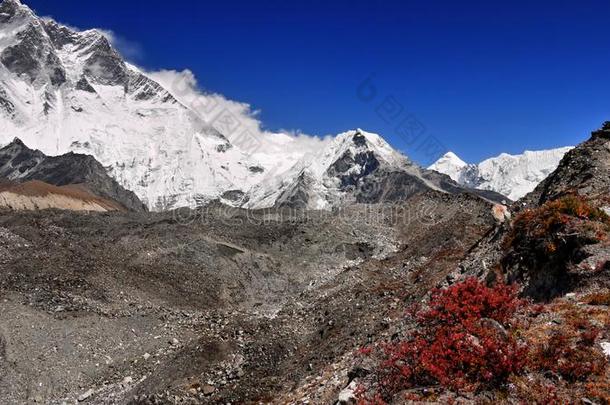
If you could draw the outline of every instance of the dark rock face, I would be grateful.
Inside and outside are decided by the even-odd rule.
[[[354,157],[349,150],[343,156],[331,165],[327,173],[332,177],[338,177],[341,182],[341,188],[346,189],[349,187],[356,187],[361,179],[365,178],[375,172],[380,167],[380,163],[372,151],[357,153]]]
[[[522,202],[530,206],[536,206],[566,194],[575,192],[583,196],[595,197],[610,192],[610,124],[606,121],[601,129],[593,132],[591,138],[566,154],[555,171],[536,187],[534,191],[523,198]]]
[[[0,150],[0,177],[20,182],[32,180],[39,180],[57,186],[76,184],[84,185],[91,192],[101,197],[114,200],[123,205],[126,209],[134,211],[146,211],[146,207],[133,192],[126,190],[110,177],[102,165],[91,156],[71,153],[54,157],[49,157],[37,150],[30,149],[16,138],[12,143]]]
[[[343,156],[333,163],[329,169],[329,173],[333,173],[340,174],[347,172],[352,166],[355,163],[353,158],[351,152],[347,151]]]
[[[21,18],[27,15],[30,11],[19,2],[14,0],[4,0],[0,5],[0,23],[6,23],[10,22],[16,18]]]
[[[91,48],[93,52],[86,62],[85,73],[87,77],[98,83],[105,85],[122,85],[127,86],[128,76],[126,65],[121,57],[111,46],[107,39],[100,35]]]
[[[0,110],[1,110],[9,117],[14,117],[15,113],[15,107],[14,103],[10,100],[6,90],[1,87],[0,88]]]
[[[148,100],[161,95],[162,99],[162,102],[177,103],[174,97],[166,91],[157,83],[140,73],[130,76],[128,84],[128,92],[137,100]]]
[[[361,185],[356,191],[356,202],[370,204],[372,203],[405,201],[416,194],[430,190],[429,186],[423,181],[415,176],[410,175],[404,172],[396,171],[390,172],[382,172],[377,176],[364,178]]]
[[[8,70],[16,74],[20,75],[24,74],[29,76],[31,81],[35,80],[41,68],[40,61],[45,59],[44,51],[44,47],[40,46],[44,39],[39,29],[35,25],[31,24],[28,28],[22,32],[18,34],[19,43],[5,49],[0,56],[0,61],[6,66]]]
[[[366,146],[367,143],[366,138],[363,134],[359,133],[356,133],[352,139],[353,143],[357,146]]]
[[[305,209],[309,201],[309,192],[312,181],[304,171],[292,186],[284,191],[278,198],[275,204],[275,208],[282,208]]]
[[[0,60],[9,71],[19,75],[27,75],[32,83],[42,75],[48,75],[51,84],[55,86],[59,86],[66,82],[66,74],[61,62],[50,46],[48,38],[45,36],[45,32],[39,24],[31,22],[26,29],[17,35],[18,43],[5,49],[0,56]]]
[[[56,86],[60,86],[62,84],[66,82],[66,74],[60,61],[56,54],[52,53],[49,53],[46,60],[46,65],[50,70],[49,74],[52,85]]]
[[[63,48],[65,45],[77,43],[78,39],[78,35],[71,30],[66,27],[60,25],[53,21],[48,21],[44,23],[44,27],[54,46],[59,49]]]
[[[259,166],[252,166],[248,168],[250,172],[255,173],[263,173],[265,169]]]
[[[76,84],[75,89],[91,93],[95,93],[95,90],[90,84],[85,76],[82,76],[78,82]]]
[[[243,199],[245,198],[245,194],[243,191],[239,190],[228,190],[222,194],[221,198],[233,202],[247,202]]]

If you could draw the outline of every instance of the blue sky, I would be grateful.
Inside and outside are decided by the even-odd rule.
[[[359,127],[381,134],[396,147],[423,164],[430,164],[430,155],[421,147],[428,136],[468,161],[475,161],[504,152],[510,153],[575,144],[583,140],[605,120],[610,120],[610,2],[606,1],[420,1],[233,1],[181,1],[107,0],[100,2],[76,0],[23,0],[41,15],[49,15],[61,22],[82,28],[108,28],[121,38],[123,50],[131,60],[148,69],[192,69],[204,90],[218,92],[262,111],[260,118],[268,129],[297,129],[308,134],[325,135]],[[414,125],[409,133],[420,135],[412,142],[398,128],[403,121]],[[363,96],[361,83],[368,78],[375,89],[375,97]]]

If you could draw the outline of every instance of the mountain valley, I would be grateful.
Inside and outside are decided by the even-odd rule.
[[[103,30],[79,30],[40,16],[19,0],[4,0],[0,5],[0,404],[123,404],[127,405],[228,404],[396,405],[405,404],[610,404],[610,120],[575,147],[500,156],[469,165],[450,151],[428,168],[420,167],[379,135],[358,128],[325,138],[259,131],[227,124],[225,111],[207,103],[220,96],[203,93],[193,100],[158,74],[126,62]]]

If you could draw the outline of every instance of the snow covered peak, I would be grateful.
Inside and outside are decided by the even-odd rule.
[[[360,129],[356,129],[339,134],[318,151],[306,155],[294,164],[291,168],[269,180],[256,185],[248,192],[244,206],[250,208],[274,206],[285,206],[314,209],[329,209],[337,206],[354,197],[365,184],[380,173],[399,172],[420,174],[413,170],[414,165],[402,154],[394,149],[380,136]]]
[[[468,164],[466,163],[453,152],[451,150],[444,155],[444,156],[439,159],[439,161],[446,161],[456,166],[464,166]]]
[[[447,175],[457,182],[467,187],[495,191],[513,200],[517,200],[533,190],[537,185],[556,169],[561,159],[573,147],[564,147],[556,149],[537,151],[526,151],[522,154],[514,155],[503,153],[498,156],[485,160],[478,164],[466,164],[454,154],[448,153],[428,168]]]
[[[0,6],[0,21],[5,23],[12,19],[17,18],[28,16],[34,16],[34,14],[30,8],[22,3],[18,0],[3,0]]]
[[[249,168],[259,165],[238,149],[229,147],[225,138],[175,99],[169,91],[134,67],[126,63],[105,36],[98,30],[78,31],[49,19],[38,18],[25,6],[6,0],[0,6],[0,145],[8,144],[15,135],[26,143],[48,155],[60,155],[71,151],[94,155],[125,188],[135,191],[150,208],[161,209],[197,204],[219,196],[224,189],[250,187],[256,176]]]
[[[311,162],[308,162],[311,171],[319,176],[328,171],[334,163],[341,159],[349,158],[354,159],[367,153],[375,154],[375,158],[384,164],[397,167],[406,164],[408,161],[405,156],[395,150],[380,136],[376,134],[357,129],[338,134],[326,148],[317,156],[311,156]]]
[[[454,181],[459,182],[461,170],[469,164],[465,162],[454,153],[450,151],[444,155],[432,165],[427,169],[432,170],[449,175]]]

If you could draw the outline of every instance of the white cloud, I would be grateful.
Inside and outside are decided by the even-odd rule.
[[[305,134],[298,130],[282,130],[275,132],[265,130],[259,118],[260,111],[253,110],[250,104],[231,100],[219,93],[205,92],[199,87],[198,82],[193,72],[187,69],[181,71],[173,70],[163,70],[152,72],[147,72],[141,68],[137,68],[164,87],[168,91],[179,101],[193,111],[205,122],[215,127],[215,120],[220,113],[228,114],[238,122],[240,134],[245,130],[255,139],[258,145],[253,157],[261,162],[273,166],[280,153],[282,156],[281,161],[286,165],[295,163],[306,155],[314,154],[322,149],[332,140],[332,136],[313,136]],[[144,51],[141,45],[127,39],[110,30],[98,28],[94,30],[105,36],[116,50],[129,62],[136,65],[144,58]],[[83,32],[81,29],[60,23],[74,31]],[[221,130],[219,131],[232,141],[231,134]]]
[[[166,89],[179,101],[193,110],[206,122],[214,125],[219,116],[225,114],[229,115],[239,123],[239,132],[246,130],[262,145],[261,149],[267,154],[291,152],[295,157],[318,151],[330,141],[331,137],[322,137],[306,135],[298,131],[284,130],[277,132],[273,132],[265,130],[259,118],[260,111],[253,110],[250,104],[230,100],[218,93],[203,92],[198,85],[197,79],[189,69],[181,71],[171,70],[164,70],[146,73],[150,78],[156,81]],[[224,131],[220,131],[231,140],[231,136]]]

